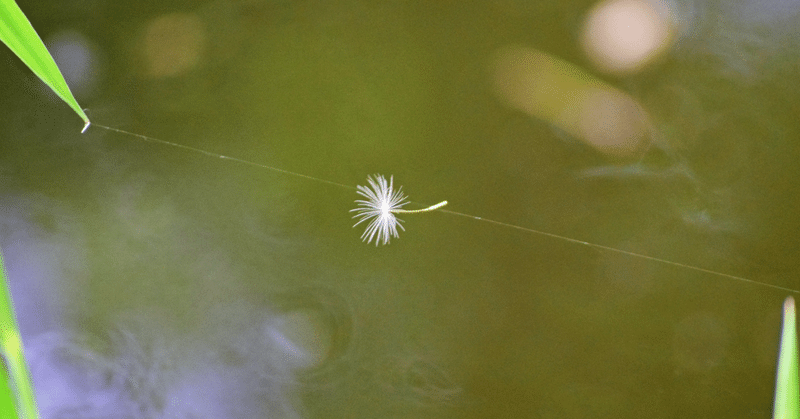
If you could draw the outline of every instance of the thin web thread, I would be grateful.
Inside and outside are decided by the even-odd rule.
[[[587,246],[594,248],[640,258],[669,265],[723,277],[744,282],[749,284],[753,284],[798,294],[800,294],[800,291],[793,289],[780,286],[757,281],[733,275],[668,260],[615,248],[584,241],[563,236],[493,220],[471,215],[443,209],[438,209],[438,211],[454,215],[470,218],[477,220],[526,232],[545,236]]]
[[[602,250],[626,255],[686,269],[727,278],[754,285],[758,285],[795,294],[800,294],[799,290],[789,288],[757,281],[738,276],[672,261],[647,255],[593,243],[542,231],[490,219],[440,208],[447,203],[443,202],[432,206],[437,208],[426,208],[422,210],[407,210],[401,211],[406,213],[430,211],[437,211],[449,214],[468,218],[529,233],[540,235]],[[218,158],[294,176],[349,189],[357,189],[356,187],[311,176],[238,158],[224,155],[185,145],[98,124],[90,125],[110,131],[132,136],[146,141],[184,149],[211,157]]]
[[[207,156],[235,162],[246,165],[274,171],[307,179],[337,186],[350,189],[356,189],[355,187],[303,174],[282,169],[275,167],[238,158],[224,155],[185,145],[167,141],[148,136],[127,131],[98,124],[92,123],[92,126],[123,134],[132,136],[143,140],[149,142],[157,143],[191,151],[202,154]]]

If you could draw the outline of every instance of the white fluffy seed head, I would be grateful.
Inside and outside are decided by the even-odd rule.
[[[357,186],[357,193],[366,199],[356,200],[357,208],[350,210],[356,214],[352,217],[358,219],[354,227],[366,221],[370,221],[361,237],[363,241],[368,243],[375,239],[375,244],[388,244],[391,237],[398,237],[398,227],[403,230],[402,221],[395,216],[394,212],[402,211],[402,207],[408,203],[408,198],[402,194],[402,186],[394,191],[393,184],[393,176],[387,181],[384,176],[377,174],[367,178],[369,186]]]

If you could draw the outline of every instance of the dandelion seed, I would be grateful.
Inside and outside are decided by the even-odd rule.
[[[431,211],[446,205],[448,201],[443,201],[430,207],[418,210],[406,210],[401,208],[409,203],[408,199],[402,192],[402,186],[394,191],[392,175],[388,182],[384,176],[376,174],[367,178],[368,186],[357,186],[357,193],[367,199],[364,200],[356,200],[357,208],[349,210],[356,213],[353,217],[359,219],[353,227],[366,221],[370,221],[361,237],[362,241],[369,243],[374,237],[376,246],[380,244],[388,244],[391,237],[398,237],[398,227],[403,230],[402,221],[394,215],[400,213],[415,213]]]

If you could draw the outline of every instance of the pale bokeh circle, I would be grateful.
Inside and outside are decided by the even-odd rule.
[[[671,25],[666,13],[660,13],[653,3],[643,0],[607,0],[594,7],[588,14],[583,30],[582,45],[587,55],[599,69],[612,73],[628,73],[637,71],[655,58],[668,44],[671,37]]]

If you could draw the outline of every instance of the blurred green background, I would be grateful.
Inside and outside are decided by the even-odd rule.
[[[451,210],[749,278],[798,290],[798,108],[798,4],[790,2],[634,1],[337,2],[244,0],[190,1],[19,1],[20,6],[50,49],[92,122],[348,185],[364,184],[368,173],[390,174],[414,202],[427,205],[447,199]],[[304,349],[321,354],[299,373],[296,404],[302,417],[582,418],[770,417],[783,291],[612,253],[442,212],[404,216],[406,231],[388,246],[364,245],[350,217],[355,191],[148,142],[95,127],[80,135],[81,121],[5,49],[1,56],[0,207],[5,221],[0,231],[24,339],[60,327],[96,335],[133,316],[153,333],[196,342],[235,339],[238,325],[254,321],[251,306],[278,312],[302,307],[324,308],[280,329],[289,336],[298,327]],[[603,37],[602,23],[620,29],[631,16],[642,32],[622,32],[622,47]],[[653,37],[655,46],[640,55],[613,55],[647,43]],[[34,262],[53,266],[42,272],[13,276]],[[37,244],[10,250],[26,239]],[[630,67],[611,67],[614,58]]]

